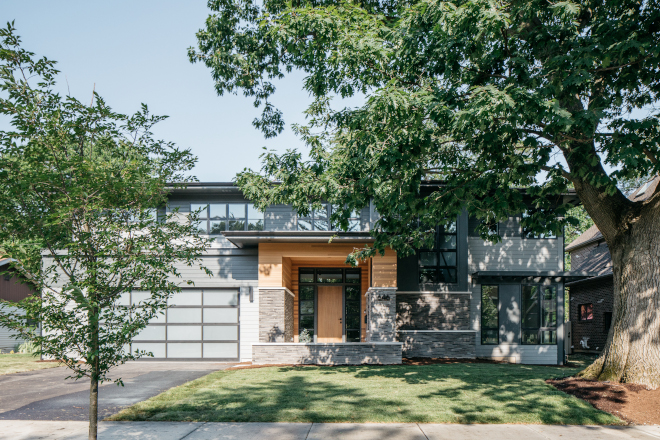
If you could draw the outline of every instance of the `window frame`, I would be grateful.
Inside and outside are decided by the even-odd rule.
[[[301,324],[303,317],[313,316],[313,321],[312,338],[316,343],[318,327],[318,286],[338,286],[342,287],[342,336],[343,342],[347,342],[348,334],[349,331],[358,331],[358,338],[357,342],[361,342],[363,334],[362,327],[362,317],[364,313],[362,305],[362,268],[315,268],[301,267],[298,271],[298,331],[297,336],[299,337],[303,327]],[[347,327],[347,315],[346,310],[348,305],[346,287],[357,287],[359,292],[358,299],[350,302],[357,302],[358,306],[358,329]],[[301,305],[302,301],[311,301],[307,299],[303,300],[301,296],[301,288],[313,286],[313,315],[301,313],[302,309]],[[319,274],[327,271],[341,271],[341,282],[335,282],[325,283],[319,281]],[[347,282],[347,274],[357,274],[357,282]],[[302,281],[302,274],[312,274],[312,282],[307,282]],[[353,313],[348,316],[355,316]]]
[[[594,320],[594,307],[593,303],[580,303],[582,304],[578,304],[578,320],[581,322],[593,322]],[[582,316],[582,310],[581,310],[583,306],[591,306],[591,318],[587,318],[583,319]]]
[[[193,205],[202,206],[206,206],[205,211],[205,217],[200,216],[199,220],[200,226],[206,223],[205,232],[200,228],[200,235],[220,236],[225,231],[261,231],[265,229],[265,213],[260,213],[262,218],[258,219],[250,216],[250,206],[255,206],[251,203],[245,202],[234,202],[228,201],[226,202],[216,202],[198,203],[190,202],[189,207],[191,213],[199,208],[193,210]],[[243,205],[243,217],[230,217],[230,205]],[[220,217],[211,217],[211,205],[224,205],[224,216]],[[262,220],[262,229],[250,229],[251,220]],[[219,233],[212,232],[211,223],[224,223],[224,226]],[[229,224],[238,222],[243,222],[243,229],[230,229]]]
[[[297,213],[296,218],[296,231],[329,231],[352,232],[358,232],[362,231],[361,217],[361,210],[352,212],[350,217],[347,220],[349,224],[349,229],[345,230],[341,228],[336,224],[331,221],[331,216],[338,208],[338,207],[329,203],[322,203],[325,208],[327,218],[316,217],[317,210],[315,210],[310,206],[308,215],[304,216]],[[300,220],[302,220],[310,223],[312,229],[300,229]],[[328,229],[321,229],[317,228],[317,221],[327,221]]]
[[[521,319],[520,323],[521,333],[521,345],[558,345],[558,329],[559,325],[558,308],[558,301],[560,290],[558,284],[529,283],[521,284]],[[525,326],[526,309],[524,291],[525,287],[537,287],[539,294],[537,299],[538,315],[538,327],[529,327]],[[545,301],[541,297],[544,293],[545,288],[553,288],[555,293],[552,303],[554,306],[554,327],[543,327],[543,322],[544,310],[543,305]],[[525,343],[525,331],[526,332],[537,331],[537,343]],[[543,343],[543,332],[554,332],[554,342],[548,343]]]
[[[521,239],[556,239],[559,237],[553,233],[543,233],[538,235],[535,233],[528,230],[521,224],[520,227]],[[525,218],[530,216],[529,212],[534,210],[530,210],[521,213],[521,219]]]
[[[499,329],[500,325],[499,314],[499,285],[495,284],[481,284],[481,299],[480,322],[480,329],[481,339],[480,345],[500,345]],[[496,315],[497,323],[494,328],[490,327],[486,330],[496,330],[496,337],[497,341],[494,343],[488,343],[484,342],[484,329],[485,331],[484,322],[484,288],[493,287],[497,289],[497,294]]]
[[[437,225],[435,228],[435,234],[433,248],[421,248],[417,250],[418,284],[422,286],[425,285],[456,285],[459,283],[458,274],[458,248],[459,244],[458,235],[458,218],[453,223],[454,232],[445,232],[448,225]],[[422,270],[435,270],[436,282],[422,282]],[[422,253],[435,253],[436,265],[425,265],[422,261]],[[454,280],[450,281],[440,281],[440,274],[443,269],[449,272],[453,270]],[[442,264],[443,258],[443,254],[454,253],[455,265],[450,265]],[[448,242],[443,238],[448,236],[454,238],[455,245],[453,248],[449,247],[442,247],[441,244]]]

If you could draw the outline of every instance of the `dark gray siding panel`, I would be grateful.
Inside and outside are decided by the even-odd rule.
[[[417,255],[414,254],[407,257],[397,257],[397,286],[399,291],[419,291],[418,264],[418,260]]]

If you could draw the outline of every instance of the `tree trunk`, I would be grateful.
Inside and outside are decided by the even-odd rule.
[[[642,207],[637,216],[630,221],[620,225],[614,239],[606,237],[613,262],[614,292],[613,320],[603,352],[595,362],[580,373],[581,377],[593,379],[642,384],[652,389],[660,387],[660,203],[657,196],[653,200]]]
[[[90,364],[90,394],[89,417],[89,440],[97,440],[98,424],[98,393],[99,371],[99,335],[98,310],[95,306],[91,312],[90,320],[92,324],[91,345],[91,355],[87,360]]]
[[[90,388],[90,394],[89,417],[89,434],[88,436],[89,440],[97,440],[98,422],[98,376],[93,374],[91,379]]]

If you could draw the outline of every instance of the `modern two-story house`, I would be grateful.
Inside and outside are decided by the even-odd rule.
[[[329,222],[330,206],[302,217],[289,206],[270,206],[264,214],[256,210],[233,183],[195,183],[184,189],[172,189],[167,209],[176,210],[183,217],[201,208],[200,232],[216,239],[201,259],[215,276],[209,277],[197,270],[181,271],[196,284],[172,298],[169,309],[138,336],[132,347],[152,351],[155,359],[229,361],[243,361],[258,364],[330,364],[401,363],[402,357],[465,358],[483,357],[521,363],[560,364],[564,361],[563,345],[564,283],[583,276],[563,271],[564,244],[562,236],[535,237],[521,229],[519,214],[496,226],[503,241],[497,244],[483,241],[474,231],[478,223],[465,212],[451,226],[438,230],[435,246],[402,259],[392,249],[353,268],[344,263],[348,253],[372,241],[369,233],[377,217],[373,207],[366,207],[351,218],[349,231],[336,231]],[[140,292],[133,292],[131,301],[139,301]],[[564,196],[576,201],[574,194]]]

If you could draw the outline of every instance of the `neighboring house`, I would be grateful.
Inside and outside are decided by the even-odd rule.
[[[27,297],[35,292],[30,284],[22,282],[18,275],[7,274],[0,277],[0,299],[8,301],[17,302]],[[4,327],[0,327],[0,351],[9,351],[14,350],[15,346],[24,342],[22,339],[16,339],[12,336],[16,334]],[[9,258],[0,259],[0,270],[6,270],[10,262]]]
[[[490,358],[537,364],[561,364],[564,359],[563,346],[564,282],[585,278],[585,274],[564,272],[564,237],[535,237],[520,228],[521,215],[515,215],[495,226],[503,238],[497,245],[484,241],[473,232],[478,223],[464,212],[452,226],[438,231],[435,247],[401,259],[392,249],[353,268],[345,264],[346,256],[355,248],[373,242],[369,232],[378,216],[372,205],[363,209],[350,220],[350,231],[335,231],[328,221],[331,206],[303,217],[286,205],[270,206],[265,213],[259,213],[232,183],[193,183],[185,189],[172,189],[167,210],[178,209],[182,220],[192,211],[203,209],[199,229],[216,240],[201,257],[205,266],[213,272],[213,278],[194,268],[181,267],[182,274],[196,283],[171,299],[166,315],[150,324],[135,340],[132,347],[152,351],[156,359],[227,361],[245,361],[257,364],[302,363],[347,364],[374,363],[400,363],[402,357]],[[132,292],[125,301],[139,302],[142,292]],[[568,193],[563,200],[578,204],[577,196]],[[312,343],[299,343],[301,334],[311,336]],[[425,184],[426,192],[438,188],[434,184]]]
[[[568,245],[565,250],[571,255],[571,270],[591,273],[595,276],[586,279],[570,282],[566,284],[570,293],[569,298],[569,317],[572,327],[572,339],[571,344],[574,351],[579,352],[597,352],[603,350],[612,321],[614,286],[613,281],[612,262],[608,246],[598,228],[594,225]],[[659,182],[659,178],[655,178],[643,185],[631,194],[630,199],[634,201],[644,200],[654,193],[655,189]]]

